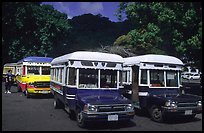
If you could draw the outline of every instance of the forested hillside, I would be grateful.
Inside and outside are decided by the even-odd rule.
[[[67,14],[57,11],[50,5],[43,5],[39,2],[4,2],[2,5],[2,65],[8,62],[15,62],[27,56],[46,56],[55,58],[56,57],[68,53],[80,50],[86,50],[110,52],[119,54],[123,56],[136,55],[151,53],[172,55],[180,58],[185,62],[193,62],[194,66],[201,67],[202,61],[202,5],[198,2],[122,2],[117,11],[116,10],[119,20],[123,12],[127,15],[127,20],[120,22],[112,22],[107,18],[100,15],[85,14],[80,16],[73,17],[72,19],[67,19]]]

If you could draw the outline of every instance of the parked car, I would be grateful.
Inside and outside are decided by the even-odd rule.
[[[200,79],[200,74],[189,74],[191,75],[187,78],[191,80],[197,79]]]
[[[191,73],[183,73],[182,72],[181,77],[185,79],[189,79],[189,75],[190,77]]]

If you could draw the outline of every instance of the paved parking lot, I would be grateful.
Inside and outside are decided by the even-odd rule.
[[[45,96],[40,96],[27,99],[22,92],[17,92],[17,88],[13,86],[11,90],[12,94],[4,94],[4,84],[2,84],[2,130],[5,131],[202,131],[202,114],[198,114],[195,118],[191,120],[187,120],[183,118],[172,118],[164,123],[157,123],[150,120],[146,114],[136,111],[136,114],[133,120],[129,123],[92,123],[86,128],[79,128],[76,123],[76,121],[70,119],[67,113],[62,109],[54,109],[53,104],[53,98]]]

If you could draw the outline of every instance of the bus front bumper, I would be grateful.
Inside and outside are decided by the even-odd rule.
[[[28,93],[31,94],[50,94],[51,92],[50,88],[27,88]]]

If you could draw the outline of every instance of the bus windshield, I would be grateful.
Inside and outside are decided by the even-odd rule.
[[[97,88],[99,87],[98,82],[99,84],[98,80],[99,74],[98,76],[99,70],[95,69],[79,69],[79,88]],[[117,71],[113,70],[100,70],[100,88],[117,88]]]
[[[27,66],[27,74],[30,75],[39,75],[40,73],[40,67],[38,66]]]
[[[42,75],[50,75],[50,66],[43,66],[42,69]]]
[[[178,87],[179,83],[178,82],[178,72],[176,71],[170,71],[172,70],[165,71],[165,74],[164,71],[160,70],[150,70],[150,85],[151,87]],[[166,78],[166,86],[165,86],[165,82],[164,77]]]
[[[50,66],[31,66],[27,66],[27,74],[30,75],[41,75],[39,74],[44,75],[50,75]],[[41,67],[41,69],[39,68]]]

